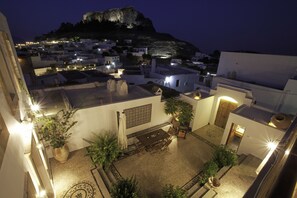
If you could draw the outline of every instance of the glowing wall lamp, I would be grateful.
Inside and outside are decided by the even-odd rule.
[[[37,104],[32,104],[31,106],[31,110],[34,112],[36,112],[40,110],[40,106]]]
[[[166,76],[165,79],[165,83],[170,83],[171,79],[171,76]]]
[[[259,173],[264,166],[265,165],[272,154],[277,147],[277,145],[278,143],[274,141],[270,141],[266,143],[266,147],[270,150],[269,151],[266,156],[260,164],[256,170],[256,174],[260,174]]]
[[[223,96],[219,97],[219,100],[224,99],[222,100],[226,100],[233,103],[238,103],[236,100],[228,96]]]

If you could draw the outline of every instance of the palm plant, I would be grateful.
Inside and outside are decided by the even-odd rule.
[[[94,164],[102,166],[104,169],[108,169],[112,163],[119,155],[121,151],[121,150],[118,144],[117,137],[114,135],[110,133],[104,133],[106,134],[98,135],[95,134],[95,136],[94,140],[90,141],[91,140],[84,140],[91,144],[90,145],[87,149],[87,155],[90,156]]]
[[[114,198],[138,198],[138,184],[135,178],[133,177],[125,179],[123,179],[119,180],[116,184],[115,183],[113,187],[111,190],[111,197]]]

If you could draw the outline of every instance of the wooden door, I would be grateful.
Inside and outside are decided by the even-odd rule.
[[[225,128],[229,115],[230,112],[237,108],[237,104],[223,99],[221,99],[220,102],[217,112],[215,123],[216,126],[223,128]]]

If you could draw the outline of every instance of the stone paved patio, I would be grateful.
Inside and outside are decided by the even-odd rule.
[[[192,132],[195,134],[199,136],[207,141],[212,144],[216,145],[220,145],[221,140],[224,132],[224,129],[216,126],[217,125],[207,125],[205,126],[200,128]]]
[[[53,180],[57,198],[63,198],[69,189],[79,183],[84,182],[90,184],[94,188],[95,194],[94,198],[101,197],[99,191],[99,190],[93,177],[91,171],[94,167],[89,157],[85,155],[87,150],[81,149],[70,153],[69,159],[66,163],[62,164],[58,162],[53,158],[50,159],[50,163],[52,171],[53,176]]]
[[[160,197],[162,186],[166,184],[170,184],[182,186],[194,177],[201,169],[204,163],[211,159],[213,150],[211,146],[198,138],[193,133],[187,135],[187,139],[174,139],[167,150],[155,153],[149,153],[144,151],[140,153],[129,156],[116,162],[115,165],[120,174],[124,177],[128,177],[135,176],[139,184],[143,197]],[[96,198],[102,197],[100,193],[91,171],[94,167],[89,157],[85,156],[86,150],[82,149],[77,151],[72,152],[69,159],[65,164],[61,164],[53,159],[50,160],[50,163],[53,175],[53,180],[57,197],[63,197],[68,190],[79,183],[84,182],[91,184],[94,188]],[[221,180],[222,185],[218,188],[214,189],[217,193],[217,197],[241,197],[251,184],[256,176],[254,171],[260,162],[256,157],[238,166],[234,167]]]
[[[131,156],[116,162],[115,165],[121,175],[125,178],[135,176],[139,184],[143,196],[152,197],[160,197],[162,188],[166,184],[170,184],[182,186],[196,175],[202,168],[205,162],[207,162],[211,158],[213,150],[209,145],[189,134],[186,139],[174,139],[170,145],[168,150],[152,154],[144,151],[142,153]]]

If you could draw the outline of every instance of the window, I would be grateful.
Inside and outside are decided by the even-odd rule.
[[[147,123],[151,121],[152,104],[147,104],[149,105],[145,105],[132,108],[128,109],[125,109],[124,112],[126,116],[126,127],[127,129],[130,128]]]
[[[178,80],[176,80],[176,87],[180,87],[179,86],[180,81]]]
[[[3,160],[7,144],[9,136],[9,133],[3,119],[1,113],[0,116],[0,169],[3,161]]]

